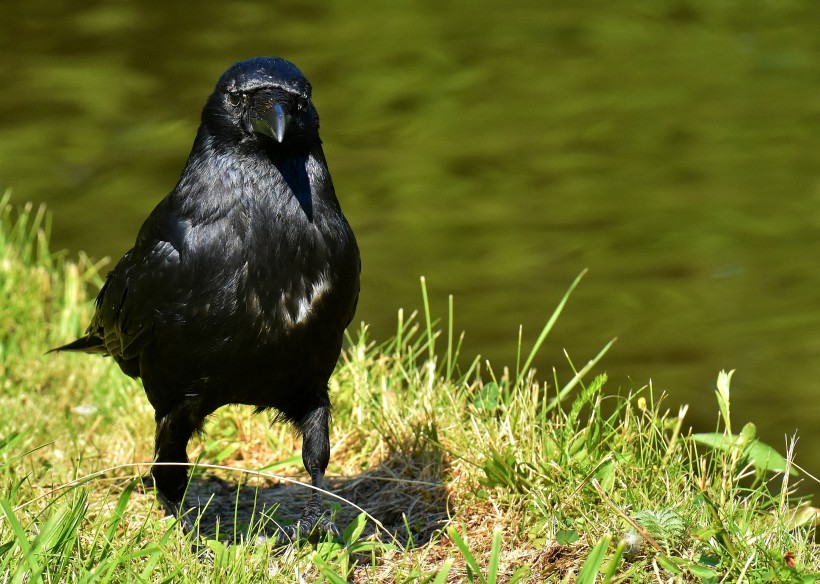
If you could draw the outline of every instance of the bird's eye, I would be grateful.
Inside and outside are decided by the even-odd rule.
[[[231,105],[235,107],[239,105],[242,101],[242,97],[240,93],[236,92],[230,92],[228,95],[228,100]]]

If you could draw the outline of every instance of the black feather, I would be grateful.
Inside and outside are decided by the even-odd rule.
[[[49,350],[46,354],[54,352],[64,351],[69,352],[81,352],[102,354],[107,355],[107,351],[101,339],[97,337],[85,336],[72,342]]]
[[[317,487],[328,463],[330,403],[327,384],[341,350],[344,330],[353,317],[359,293],[360,258],[354,235],[341,211],[321,146],[318,115],[311,101],[311,86],[294,64],[279,58],[257,58],[235,64],[221,77],[207,101],[188,162],[175,189],[159,203],[142,226],[134,246],[112,270],[98,296],[95,313],[85,337],[55,350],[110,354],[128,376],[141,377],[149,400],[157,412],[156,459],[160,462],[187,462],[185,448],[191,434],[201,428],[204,418],[223,404],[238,403],[275,409],[280,417],[293,423],[303,437],[303,462]],[[152,471],[161,501],[178,515],[187,476],[185,467],[155,466]],[[314,497],[296,527],[304,533],[318,524],[333,529],[322,517],[321,499]],[[285,135],[280,143],[271,127],[282,123]]]

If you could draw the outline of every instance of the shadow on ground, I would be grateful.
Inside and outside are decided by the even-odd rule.
[[[436,531],[443,527],[447,518],[447,487],[440,482],[441,465],[431,462],[427,456],[417,458],[395,453],[375,468],[354,476],[328,476],[323,487],[345,501],[325,495],[325,501],[339,504],[334,520],[341,532],[361,513],[347,501],[361,507],[382,524],[383,530],[371,521],[367,522],[363,537],[378,533],[381,540],[386,542],[395,540],[403,546],[423,546],[430,542]],[[208,474],[192,479],[185,502],[188,509],[201,511],[199,528],[201,534],[225,540],[252,538],[276,538],[278,531],[277,523],[291,523],[299,516],[313,491],[305,485],[273,481],[255,484],[239,483]]]

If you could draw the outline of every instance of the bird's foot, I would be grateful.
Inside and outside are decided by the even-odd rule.
[[[156,488],[154,477],[150,473],[136,478],[137,484],[136,490],[141,493],[146,494],[151,491],[156,489],[156,497],[168,515],[178,519],[179,523],[185,534],[194,532],[196,528],[196,524],[199,514],[197,509],[192,509],[182,512],[182,503],[173,500],[164,494]]]
[[[177,519],[181,528],[186,535],[192,533],[196,534],[199,515],[198,509],[194,508],[182,512],[182,503],[174,501],[157,490],[157,498],[169,515]]]
[[[299,520],[294,524],[280,527],[278,535],[278,543],[283,544],[294,543],[303,540],[317,540],[324,535],[329,535],[334,538],[341,537],[341,533],[334,523],[323,510],[309,507],[303,513]]]
[[[137,493],[146,494],[155,489],[154,479],[152,475],[149,473],[138,477],[134,479],[137,483],[136,488]]]

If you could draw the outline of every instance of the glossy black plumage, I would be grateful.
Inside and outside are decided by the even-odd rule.
[[[312,103],[310,84],[292,63],[280,58],[258,58],[236,63],[223,74],[206,104],[190,157],[174,190],[161,201],[143,224],[135,244],[110,273],[97,298],[95,314],[85,336],[56,350],[73,350],[111,355],[127,375],[141,378],[157,417],[156,458],[157,462],[186,462],[186,443],[207,416],[222,405],[237,403],[275,409],[281,417],[293,423],[303,438],[302,461],[318,487],[329,459],[328,427],[330,407],[327,384],[340,353],[344,330],[353,316],[358,298],[360,262],[356,240],[339,206],[321,146],[318,116]],[[171,512],[178,515],[187,481],[187,468],[157,465],[151,469],[160,499]],[[316,493],[291,534],[310,531],[322,517],[322,501]],[[321,527],[334,529],[322,518]]]

